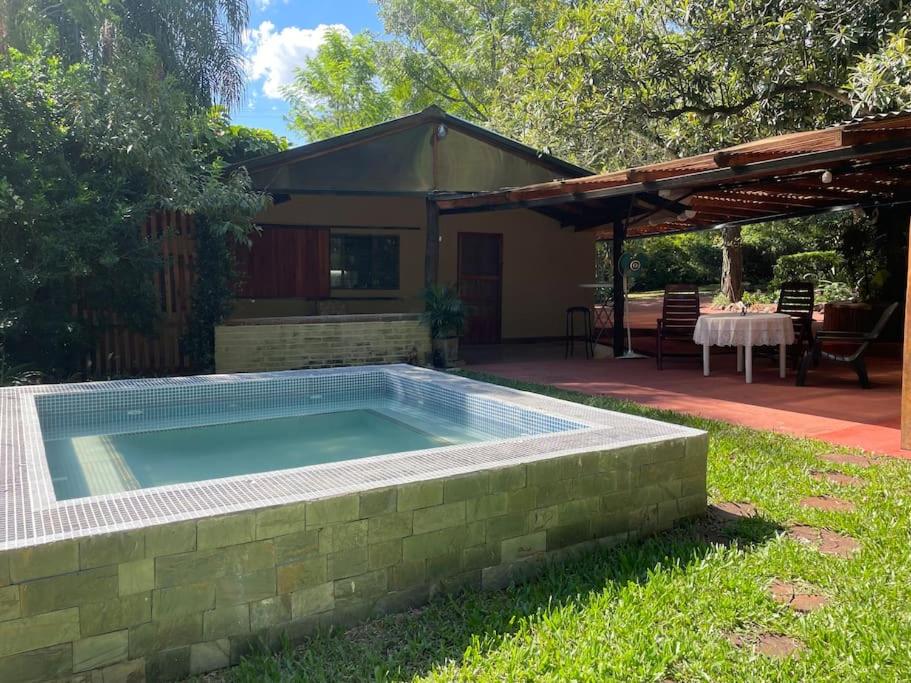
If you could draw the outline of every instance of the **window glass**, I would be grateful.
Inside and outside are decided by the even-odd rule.
[[[332,235],[330,242],[330,282],[332,288],[345,289],[399,289],[399,237],[378,235]]]

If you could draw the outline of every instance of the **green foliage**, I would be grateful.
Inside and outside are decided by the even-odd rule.
[[[716,235],[706,232],[667,236],[640,240],[635,243],[635,249],[646,256],[647,264],[636,276],[634,289],[638,291],[648,291],[662,289],[669,283],[717,284],[721,265],[721,254],[716,243]]]
[[[816,298],[816,303],[825,303],[829,302],[854,300],[856,296],[855,292],[851,286],[845,282],[837,281],[822,280],[819,282],[820,288]]]
[[[756,290],[752,292],[745,291],[740,300],[745,304],[749,306],[760,304],[773,304],[777,303],[779,296],[779,290],[766,291],[760,290]]]
[[[856,288],[858,296],[862,301],[876,301],[889,275],[887,264],[887,241],[877,228],[873,218],[867,217],[847,221],[837,241],[838,250],[844,259],[845,269],[849,283]]]
[[[192,315],[189,319],[187,332],[181,340],[182,347],[193,367],[199,371],[214,371],[214,327],[224,321],[230,313],[233,297],[233,259],[229,247],[231,243],[220,230],[212,226],[204,216],[200,216],[195,223],[196,252],[195,257],[196,279],[191,298]]]
[[[154,57],[155,74],[169,76],[177,81],[180,89],[196,106],[208,106],[213,100],[233,104],[241,98],[244,81],[242,40],[248,17],[247,0],[154,0],[115,2],[107,0],[68,0],[64,3],[45,0],[8,0],[0,4],[0,53],[10,46],[24,53],[45,51],[58,57],[64,66],[83,63],[97,67],[113,67],[120,61],[132,59],[132,54],[138,45],[146,45]]]
[[[47,53],[25,54],[12,48],[0,56],[0,236],[0,344],[9,364],[37,368],[52,377],[69,377],[78,369],[96,334],[114,322],[151,335],[155,330],[158,312],[150,275],[161,264],[158,243],[142,238],[140,229],[151,211],[162,209],[202,215],[223,234],[243,240],[252,228],[251,217],[265,206],[265,197],[249,190],[249,180],[243,171],[224,173],[224,162],[210,147],[209,115],[188,97],[177,79],[162,75],[155,49],[142,42],[113,64],[96,68],[82,62],[68,66],[61,59]]]
[[[853,98],[855,113],[861,111],[887,111],[907,108],[911,100],[911,82],[908,77],[911,72],[911,45],[909,45],[909,24],[911,24],[911,14],[906,12],[898,21],[894,19],[880,27],[878,44],[871,50],[865,54],[852,66],[848,86]],[[900,3],[882,3],[895,5],[897,13]]]
[[[211,107],[205,120],[200,119],[201,126],[197,132],[200,147],[209,161],[231,164],[287,150],[290,146],[288,139],[269,130],[246,127],[230,123],[228,112],[223,106]]]
[[[294,82],[286,90],[291,103],[291,127],[305,135],[308,140],[318,140],[372,125],[404,113],[383,80],[383,45],[366,33],[350,37],[338,32],[330,32],[314,56],[308,60],[304,68],[298,69]]]
[[[773,285],[780,286],[783,282],[804,280],[816,283],[822,281],[840,281],[844,274],[844,259],[834,249],[824,251],[814,251],[785,255],[778,258],[773,270],[774,276]]]
[[[453,286],[435,285],[424,291],[425,310],[422,314],[422,322],[429,327],[432,338],[437,339],[461,335],[465,327],[467,316],[467,310],[463,302],[459,297],[457,288]]]

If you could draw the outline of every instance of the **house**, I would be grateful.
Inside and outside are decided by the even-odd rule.
[[[274,196],[274,205],[256,218],[262,230],[239,261],[241,280],[230,326],[281,321],[327,315],[419,314],[423,307],[423,291],[430,283],[454,284],[472,311],[463,344],[560,337],[564,334],[566,307],[592,304],[592,291],[579,286],[594,279],[596,253],[593,233],[564,228],[558,220],[523,208],[491,214],[439,216],[434,199],[447,194],[485,191],[587,175],[588,171],[431,107],[420,113],[243,163],[255,187]],[[219,362],[219,370],[246,370],[300,365],[301,355],[277,364],[252,365],[256,350],[235,348],[235,356],[244,364]],[[232,332],[219,330],[219,341]],[[256,336],[261,341],[265,331],[258,329]]]

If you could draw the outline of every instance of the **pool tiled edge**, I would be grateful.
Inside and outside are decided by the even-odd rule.
[[[53,393],[54,387],[28,388],[12,400],[8,389],[0,393],[0,470],[4,471],[3,528],[16,530],[0,554],[0,681],[67,678],[85,671],[107,671],[112,679],[146,676],[149,680],[171,680],[234,663],[260,641],[275,645],[283,633],[293,641],[321,626],[347,623],[420,604],[435,594],[467,586],[497,587],[525,577],[549,559],[583,548],[653,533],[705,510],[707,436],[702,432],[404,366],[385,366],[355,370],[399,376],[406,391],[423,381],[438,389],[550,415],[585,428],[487,443],[365,459],[306,468],[56,503],[38,464],[8,445],[30,446],[42,440],[36,426],[12,419],[35,395]],[[232,382],[232,376],[129,382],[151,389],[169,382]],[[238,382],[289,378],[294,372],[242,376]],[[10,498],[24,492],[32,498],[11,513]],[[89,392],[102,385],[76,385]]]

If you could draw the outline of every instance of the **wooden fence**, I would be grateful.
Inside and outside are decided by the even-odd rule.
[[[150,337],[128,330],[115,319],[99,333],[94,351],[85,359],[85,373],[96,378],[120,376],[177,374],[188,372],[190,368],[188,360],[180,348],[180,340],[186,329],[190,308],[192,287],[195,275],[195,241],[192,217],[176,212],[160,212],[150,216],[143,228],[143,238],[160,243],[162,254],[162,266],[154,276],[155,287],[160,309],[160,317],[156,336]],[[85,316],[97,325],[101,322],[98,314],[86,312]]]

